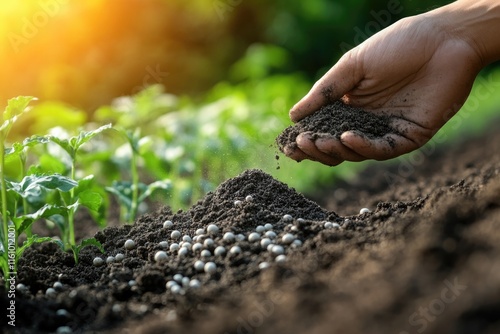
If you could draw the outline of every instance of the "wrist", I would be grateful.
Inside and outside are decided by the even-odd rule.
[[[500,30],[500,1],[494,0],[459,0],[429,13],[431,15],[435,14],[435,18],[444,31],[451,37],[460,39],[467,43],[477,53],[479,66],[483,67],[492,62],[500,60],[500,39],[497,34]]]

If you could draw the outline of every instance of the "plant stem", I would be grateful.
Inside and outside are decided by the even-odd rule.
[[[136,153],[132,144],[131,168],[132,178],[132,198],[130,211],[129,215],[128,220],[129,223],[133,223],[137,214],[138,203],[139,187],[139,177],[137,169],[137,160]]]
[[[76,244],[74,228],[74,213],[73,209],[70,209],[68,213],[69,236],[69,242],[71,246],[75,246]],[[75,181],[76,157],[72,157],[71,175],[71,179]],[[70,203],[73,204],[74,200],[74,189],[73,187],[70,191]]]
[[[21,164],[21,180],[22,178],[23,180],[26,175],[26,157],[23,151],[20,156]],[[26,198],[22,197],[23,213],[25,215],[27,215],[29,211],[28,210],[28,203]],[[28,238],[32,236],[32,226],[30,225],[25,231],[26,235]]]

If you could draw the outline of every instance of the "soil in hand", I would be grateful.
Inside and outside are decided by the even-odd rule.
[[[350,131],[356,131],[362,133],[370,138],[379,138],[389,133],[397,133],[390,125],[390,116],[378,115],[365,111],[362,109],[349,106],[340,101],[337,101],[332,104],[325,106],[316,112],[304,118],[295,124],[287,128],[277,137],[276,141],[280,150],[284,152],[285,147],[292,150],[296,148],[296,139],[299,134],[305,132],[313,132],[315,137],[326,134],[339,138],[343,132]]]

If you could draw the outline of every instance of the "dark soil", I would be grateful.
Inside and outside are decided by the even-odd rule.
[[[378,115],[347,105],[340,101],[335,101],[334,103],[323,107],[318,111],[304,118],[293,125],[286,128],[276,139],[279,148],[283,153],[286,146],[292,149],[296,148],[296,138],[300,133],[312,131],[315,136],[327,134],[339,138],[343,132],[350,131],[356,131],[362,133],[370,138],[379,138],[389,133],[397,133],[390,125],[390,116]]]
[[[104,244],[106,255],[101,254],[94,248],[83,249],[79,265],[75,266],[71,255],[63,253],[54,244],[43,244],[27,250],[20,264],[17,281],[26,285],[27,291],[16,291],[16,330],[2,321],[3,331],[11,333],[40,333],[60,331],[118,333],[448,333],[500,333],[500,134],[497,130],[452,147],[422,153],[423,158],[409,165],[378,163],[354,180],[320,190],[310,200],[260,171],[251,170],[225,182],[187,211],[173,213],[167,208],[142,216],[133,226],[111,227],[97,233],[95,237]],[[227,255],[202,258],[198,250],[182,257],[167,249],[168,261],[155,264],[154,257],[161,241],[174,242],[169,234],[175,229],[193,238],[198,228],[206,228],[210,223],[219,226],[218,234],[198,237],[203,244],[209,236],[216,244],[204,247],[213,252],[216,245],[225,245]],[[284,262],[275,262],[276,255],[246,237],[258,227],[268,223],[277,235],[273,242],[284,247],[286,257]],[[176,274],[201,281],[201,288],[183,286],[177,294],[165,286]],[[94,256],[105,258],[118,253],[126,254],[123,261],[98,267],[92,265]],[[214,262],[218,267],[214,275],[196,271],[193,264],[198,259]],[[228,231],[246,236],[243,241],[224,241],[221,236]],[[44,294],[57,280],[64,285],[53,297]],[[287,233],[293,234],[302,243],[288,244],[281,239]],[[123,246],[126,239],[134,239],[137,247],[126,251]],[[0,308],[5,311],[10,300],[2,291]],[[242,253],[232,255],[229,251],[237,243]],[[325,228],[325,221],[339,224],[340,228]],[[174,223],[173,228],[162,228],[166,219]],[[369,213],[357,214],[362,207],[371,208]],[[291,222],[284,215],[292,215]]]

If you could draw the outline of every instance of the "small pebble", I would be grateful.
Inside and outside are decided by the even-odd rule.
[[[248,239],[249,242],[255,242],[259,240],[260,240],[260,234],[256,232],[253,232],[249,234]]]
[[[219,231],[219,229],[217,225],[213,224],[209,224],[207,228],[207,233],[211,234],[213,235],[218,233]]]
[[[162,262],[168,259],[167,253],[163,251],[159,251],[155,254],[154,258],[156,262]]]
[[[215,263],[213,262],[207,262],[204,267],[204,271],[207,273],[211,275],[215,273],[217,268]]]
[[[130,250],[135,248],[135,242],[131,239],[129,239],[125,241],[124,245],[125,249]]]
[[[360,214],[368,213],[372,211],[371,210],[367,208],[362,208],[359,213]]]
[[[104,264],[104,260],[102,258],[98,257],[97,257],[93,259],[93,265],[97,267],[99,267],[103,265]]]
[[[206,231],[202,228],[200,228],[196,230],[195,234],[196,236],[201,235],[203,235],[205,232]]]
[[[115,256],[115,261],[119,262],[123,261],[125,256],[123,256],[125,255],[121,253],[117,253]]]
[[[168,220],[164,222],[163,227],[164,228],[169,228],[173,227],[173,222],[169,220]]]
[[[109,264],[114,263],[115,261],[115,257],[111,256],[108,256],[106,259],[106,263]]]
[[[279,255],[284,254],[284,247],[280,245],[274,245],[271,250],[273,254]]]
[[[194,266],[195,270],[199,271],[203,271],[205,264],[203,261],[199,260],[197,260],[194,264]]]
[[[238,246],[233,246],[232,248],[231,246],[230,253],[233,254],[240,254],[242,251],[240,247]]]
[[[271,230],[272,228],[273,230],[273,225],[269,223],[266,223],[264,226],[264,227],[266,230],[267,231]]]
[[[179,244],[175,243],[172,243],[169,248],[171,252],[173,252],[178,251],[180,247]]]
[[[254,201],[253,200],[253,197],[251,195],[247,195],[245,198],[245,201],[250,202]]]
[[[285,244],[290,244],[295,240],[295,236],[293,234],[287,233],[282,236],[282,242]]]
[[[170,237],[171,235],[171,238],[176,240],[180,238],[181,236],[181,232],[177,230],[173,230],[175,231],[172,231]]]
[[[226,232],[223,237],[223,240],[229,242],[231,242],[235,240],[235,235],[231,232]]]
[[[226,251],[225,247],[221,246],[219,246],[215,248],[214,253],[215,256],[223,256],[226,252]]]
[[[287,214],[286,214],[282,217],[283,221],[288,222],[289,222],[293,221],[293,217],[291,215]]]

